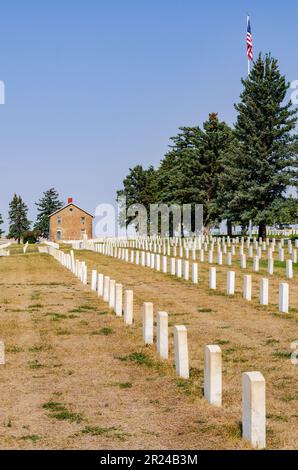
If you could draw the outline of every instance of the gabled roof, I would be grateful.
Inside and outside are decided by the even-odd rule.
[[[75,204],[74,203],[70,203],[66,205],[49,215],[49,218],[63,210],[67,208],[68,207],[73,206],[82,211],[85,212],[85,213],[93,218],[94,218],[94,216],[85,210],[81,208]]]

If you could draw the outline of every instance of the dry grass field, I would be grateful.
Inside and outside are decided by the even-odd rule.
[[[267,448],[272,449],[298,449],[298,367],[290,363],[290,343],[298,338],[298,295],[297,276],[289,282],[291,312],[287,315],[279,315],[277,305],[277,288],[283,277],[284,268],[278,268],[278,273],[270,279],[270,304],[267,308],[258,305],[258,281],[265,271],[253,275],[254,299],[249,303],[241,298],[242,275],[236,267],[236,295],[230,299],[225,294],[226,266],[218,267],[218,290],[212,293],[208,288],[208,264],[199,265],[200,284],[196,285],[152,270],[87,251],[76,252],[76,258],[87,261],[89,277],[91,269],[96,269],[134,291],[135,324],[132,328],[124,326],[122,319],[116,318],[99,298],[52,258],[32,251],[25,256],[16,249],[10,257],[0,259],[0,307],[1,329],[0,339],[6,344],[6,365],[1,367],[0,398],[0,449],[7,449],[227,449],[246,449],[250,447],[241,439],[241,373],[258,369],[265,376],[267,387]],[[169,313],[170,349],[169,361],[160,362],[153,347],[144,347],[142,343],[141,318],[141,305],[145,301],[154,303],[155,311],[163,310]],[[218,409],[209,405],[202,397],[203,377],[203,347],[208,344],[219,344],[223,351],[223,408]],[[189,380],[177,379],[173,365],[173,328],[175,324],[187,325],[190,356],[191,375]]]

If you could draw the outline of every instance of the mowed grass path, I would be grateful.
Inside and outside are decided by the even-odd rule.
[[[240,437],[240,393],[241,371],[251,369],[255,364],[245,361],[245,357],[254,357],[256,352],[245,348],[251,341],[242,330],[245,326],[239,319],[237,329],[219,309],[220,298],[213,297],[210,304],[211,312],[197,311],[205,303],[194,299],[192,287],[135,267],[87,252],[83,254],[90,265],[94,265],[134,289],[136,297],[136,325],[132,328],[125,327],[122,319],[117,319],[100,299],[51,257],[35,253],[14,255],[0,259],[0,338],[6,344],[6,365],[0,367],[0,449],[164,449],[249,448]],[[139,309],[142,300],[153,301],[155,306],[169,311],[171,324],[182,323],[189,325],[192,372],[190,381],[178,380],[173,367],[171,327],[171,357],[169,362],[159,362],[154,348],[142,346]],[[295,375],[287,359],[273,356],[273,346],[265,346],[265,358],[256,358],[256,366],[266,375],[271,367],[269,386],[269,411],[273,416],[269,422],[269,447],[296,446],[294,417],[296,400],[293,388]],[[220,339],[230,342],[221,344],[231,352],[224,351],[225,368],[224,372],[225,404],[222,410],[209,406],[202,397],[202,346]],[[273,335],[280,341],[275,347],[279,350],[286,347],[286,338],[293,323],[277,319],[278,325],[284,325],[283,340],[279,336],[280,330]],[[291,397],[291,401],[282,401],[281,397]],[[256,324],[257,338],[261,327]]]
[[[267,386],[267,412],[268,424],[267,439],[269,448],[298,448],[298,366],[294,366],[290,360],[291,353],[290,344],[298,338],[298,309],[293,307],[288,315],[278,314],[278,283],[286,280],[283,276],[284,269],[280,269],[278,275],[270,278],[270,305],[266,307],[259,306],[258,295],[259,280],[265,273],[253,274],[253,301],[249,302],[243,300],[241,292],[243,276],[246,272],[234,265],[232,269],[236,271],[236,295],[230,298],[225,295],[226,273],[229,268],[225,266],[217,267],[218,290],[214,292],[208,289],[208,264],[199,265],[200,283],[196,285],[146,268],[88,251],[80,251],[76,253],[77,258],[87,262],[89,277],[92,269],[96,269],[134,291],[135,321],[134,327],[136,342],[140,343],[142,323],[141,318],[141,305],[145,301],[154,303],[155,311],[162,310],[168,312],[170,329],[170,367],[174,362],[173,339],[173,325],[178,324],[187,325],[190,356],[191,376],[190,381],[176,381],[181,390],[194,401],[194,420],[199,423],[197,430],[199,434],[206,428],[213,429],[213,434],[217,442],[216,446],[228,448],[239,444],[227,437],[227,431],[235,437],[237,433],[236,425],[241,415],[241,372],[259,370],[265,375]],[[202,402],[203,372],[203,349],[206,344],[219,344],[223,351],[223,410],[215,410]],[[298,304],[298,287],[296,278],[289,281],[292,306]],[[223,422],[226,422],[226,428],[222,428],[222,441],[216,437]],[[198,439],[197,447],[208,445],[207,437],[203,443]],[[221,420],[217,427],[212,421],[214,416]]]

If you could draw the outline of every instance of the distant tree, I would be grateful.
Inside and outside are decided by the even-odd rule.
[[[0,225],[4,224],[3,223],[3,219],[1,213],[0,215]],[[0,238],[4,232],[0,227]]]
[[[27,242],[31,244],[35,244],[41,235],[39,230],[29,230],[23,233],[23,243],[27,243]]]
[[[298,224],[298,198],[293,196],[289,196],[291,197],[277,199],[275,203],[272,207],[272,213],[271,217],[270,224],[275,225],[279,224],[280,225],[294,225]]]
[[[122,198],[126,198],[126,208],[127,208],[136,204],[142,204],[146,209],[149,216],[150,204],[155,204],[157,195],[157,186],[156,171],[152,165],[148,169],[144,169],[141,165],[138,165],[131,169],[123,182],[123,188],[117,192],[117,198],[120,202]],[[120,225],[123,227],[127,227],[134,219],[134,217],[128,216],[123,206],[120,215]],[[136,227],[137,231],[138,227]]]
[[[278,202],[283,203],[287,188],[297,183],[297,137],[292,134],[297,121],[297,111],[291,108],[292,102],[284,103],[285,97],[290,85],[279,71],[277,60],[266,54],[264,58],[260,55],[247,79],[241,81],[244,87],[239,104],[235,106],[238,113],[237,121],[235,127],[236,144],[225,153],[223,162],[224,168],[220,182],[225,200],[223,205],[226,215],[241,222],[246,227],[250,219],[259,226],[259,237],[266,237],[266,226],[273,220]]]
[[[48,239],[49,233],[49,216],[56,211],[63,207],[63,203],[59,199],[59,195],[57,191],[53,188],[51,188],[43,193],[43,197],[36,203],[38,213],[36,221],[34,225],[34,228],[40,231],[41,236]]]
[[[13,238],[17,240],[19,244],[23,235],[25,231],[29,230],[31,223],[27,217],[28,212],[28,208],[20,196],[18,196],[15,194],[9,206],[9,210],[8,214],[9,218],[9,231],[8,238]]]

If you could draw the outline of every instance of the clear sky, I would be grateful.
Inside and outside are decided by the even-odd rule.
[[[290,81],[298,79],[297,46],[298,2],[293,0],[226,0],[207,1],[193,0],[7,0],[0,3],[0,79],[6,84],[6,104],[0,107],[0,212],[6,219],[9,202],[15,192],[21,195],[30,208],[31,220],[35,217],[35,202],[47,188],[56,187],[63,199],[72,196],[77,204],[92,212],[99,203],[113,202],[129,167],[140,163],[157,165],[167,149],[169,137],[175,134],[179,126],[201,124],[212,110],[218,112],[220,118],[232,124],[235,118],[233,103],[237,102],[241,88],[240,78],[247,74],[246,47],[246,13],[251,14],[254,51],[270,52],[280,60],[281,69]]]

